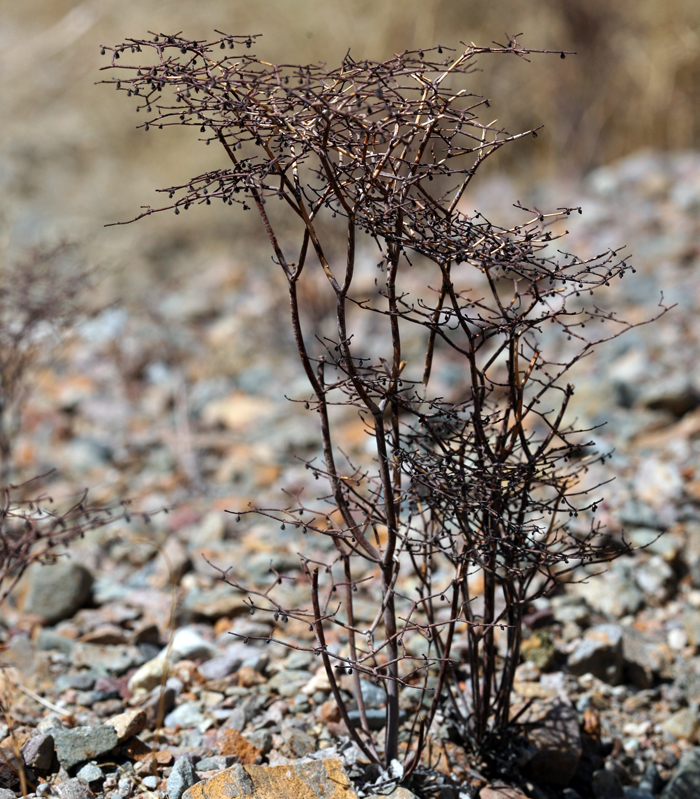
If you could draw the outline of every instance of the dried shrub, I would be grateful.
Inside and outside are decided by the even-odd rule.
[[[249,596],[250,613],[267,613],[278,631],[271,639],[301,649],[305,643],[283,635],[288,621],[309,625],[339,709],[351,736],[370,760],[388,767],[401,756],[406,777],[416,768],[438,710],[449,715],[462,740],[480,749],[509,727],[511,688],[519,658],[523,615],[531,602],[568,578],[577,566],[608,562],[618,553],[595,519],[599,492],[583,482],[591,465],[605,459],[591,450],[587,433],[566,420],[573,387],[563,381],[570,369],[599,345],[633,327],[591,298],[632,269],[618,251],[584,260],[557,248],[555,225],[580,208],[560,208],[553,213],[522,207],[523,223],[508,229],[465,211],[460,201],[481,165],[497,150],[537,131],[511,135],[478,117],[490,103],[467,88],[479,54],[525,59],[531,52],[514,38],[502,45],[404,52],[382,63],[345,59],[339,67],[272,65],[251,53],[254,37],[222,36],[206,43],[162,34],[105,48],[120,76],[109,82],[132,97],[146,118],[143,129],[181,125],[198,127],[203,143],[218,146],[226,164],[165,191],[170,200],[160,208],[145,207],[139,217],[219,202],[256,209],[287,285],[294,340],[312,392],[305,404],[318,418],[324,460],[307,462],[310,473],[330,486],[322,504],[295,494],[286,508],[248,510],[327,539],[326,556],[302,556],[301,572],[311,591],[307,607],[286,607],[284,581],[298,578],[273,571],[268,587],[251,587],[222,576]],[[300,286],[321,272],[333,311],[335,333],[315,338],[304,332]],[[364,422],[375,456],[354,464],[339,447],[333,405],[354,409]],[[457,401],[430,391],[437,351],[461,365],[466,387]],[[383,743],[370,724],[361,685],[362,677],[386,688],[386,713]],[[359,246],[377,251],[376,291],[357,283]],[[419,696],[408,725],[402,727],[399,700],[404,688]],[[368,625],[357,620],[357,598],[374,602],[374,618]],[[421,360],[405,353],[405,342],[419,333],[425,345]],[[332,256],[340,227],[346,240],[344,258]],[[347,680],[359,715],[357,724],[350,714]],[[122,63],[135,52],[137,65]]]
[[[62,243],[52,247],[35,248],[19,261],[5,263],[0,270],[0,473],[3,483],[10,475],[13,441],[20,427],[22,405],[27,393],[26,377],[30,368],[40,356],[58,343],[63,333],[72,325],[83,308],[84,292],[91,285],[92,271],[81,263],[76,245]]]

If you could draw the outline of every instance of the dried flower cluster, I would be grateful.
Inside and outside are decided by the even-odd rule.
[[[255,207],[287,285],[295,343],[312,392],[306,405],[318,416],[324,458],[306,466],[331,487],[324,507],[295,496],[287,508],[249,510],[330,540],[332,554],[323,560],[302,559],[302,576],[311,588],[308,607],[291,609],[276,598],[286,576],[275,572],[267,589],[234,584],[248,595],[251,611],[267,612],[279,630],[291,619],[310,625],[340,713],[355,741],[371,760],[386,765],[401,757],[407,774],[415,769],[438,710],[449,717],[464,741],[482,747],[493,730],[508,728],[511,690],[520,651],[522,618],[532,600],[552,589],[579,565],[607,562],[617,553],[595,521],[597,493],[580,481],[597,456],[565,414],[574,389],[563,381],[568,371],[599,344],[632,327],[588,298],[632,269],[616,251],[586,261],[556,249],[553,224],[580,209],[562,208],[551,214],[523,207],[523,224],[507,229],[464,211],[462,197],[481,164],[498,149],[536,131],[512,135],[478,118],[490,102],[466,89],[479,54],[526,58],[530,52],[513,37],[504,45],[404,52],[382,63],[345,59],[339,67],[273,65],[252,54],[253,37],[223,36],[207,42],[156,34],[104,49],[120,76],[108,82],[134,98],[147,130],[175,125],[196,126],[204,143],[219,145],[225,164],[166,191],[170,200],[157,210],[146,206],[140,216],[215,202]],[[333,338],[314,338],[305,332],[300,288],[321,269],[336,317]],[[330,406],[353,407],[365,422],[375,456],[355,465],[340,449]],[[457,402],[431,393],[431,374],[438,349],[461,363],[467,389]],[[383,749],[366,713],[362,678],[385,686],[386,713]],[[357,287],[357,247],[377,247],[376,292]],[[406,338],[421,333],[426,347],[420,362],[404,359]],[[408,686],[419,699],[406,726],[401,725],[400,694]],[[367,313],[380,331],[371,343],[355,334]],[[357,619],[357,598],[375,602],[372,622]],[[338,227],[347,241],[342,261],[331,255]],[[410,294],[417,268],[426,276],[423,295]],[[346,687],[356,703],[360,722],[354,727]],[[299,235],[291,256],[290,223]],[[273,639],[304,648],[281,633]]]

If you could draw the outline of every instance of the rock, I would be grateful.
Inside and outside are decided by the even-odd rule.
[[[613,569],[597,577],[593,577],[575,587],[577,593],[584,598],[591,609],[612,618],[620,618],[626,615],[635,613],[643,604],[644,596],[636,585],[633,572],[634,568],[629,558],[625,559],[620,558],[615,563]]]
[[[93,799],[94,795],[87,785],[81,780],[77,778],[73,778],[63,782],[59,783],[53,787],[60,799]]]
[[[146,714],[146,728],[152,730],[161,725],[164,717],[171,711],[174,706],[176,697],[176,692],[173,688],[166,685],[165,687],[155,687],[146,701],[140,707]]]
[[[660,603],[664,602],[671,598],[675,592],[675,573],[669,564],[659,555],[655,555],[639,565],[635,572],[635,579],[638,586],[646,595]]]
[[[541,630],[532,634],[528,638],[523,640],[521,646],[522,655],[525,660],[531,662],[539,668],[545,670],[549,668],[553,661],[555,653],[555,645],[552,637],[547,631]]]
[[[117,676],[123,674],[130,669],[143,664],[144,658],[138,647],[131,645],[119,645],[113,646],[82,643],[78,642],[73,646],[72,655],[73,665],[77,667],[88,667],[102,674],[109,673]]]
[[[624,667],[627,680],[636,687],[644,690],[652,687],[657,679],[665,664],[665,659],[662,652],[663,643],[650,640],[638,631],[630,627],[624,627],[623,632],[623,651]]]
[[[360,687],[363,699],[367,708],[379,708],[386,704],[386,692],[383,687],[374,684],[364,679],[360,679]],[[328,683],[328,688],[323,690],[330,691],[330,686]],[[327,677],[324,669],[323,674],[326,678],[327,683]]]
[[[16,799],[16,791],[4,788],[0,788],[0,799]]]
[[[205,718],[201,711],[199,701],[188,701],[178,706],[165,717],[164,723],[166,727],[172,728],[178,726],[185,728],[198,727],[204,722]]]
[[[37,637],[36,644],[38,649],[42,651],[47,651],[58,650],[70,658],[76,641],[60,634],[52,629],[44,627],[40,631]]]
[[[366,717],[368,725],[371,730],[382,730],[386,724],[386,710],[377,708],[366,708]],[[361,726],[361,718],[359,710],[349,710],[348,717],[352,726],[358,728]]]
[[[244,688],[251,688],[257,685],[263,684],[267,682],[266,678],[258,671],[250,665],[244,665],[239,669],[237,674],[238,680],[238,686]]]
[[[168,799],[181,799],[184,793],[198,782],[199,778],[190,760],[186,757],[180,757],[175,763],[171,773],[167,780],[166,787]]]
[[[148,584],[156,588],[162,589],[172,585],[177,586],[184,575],[191,567],[191,560],[183,543],[175,536],[171,534],[159,550],[154,560],[152,570],[147,579]]]
[[[90,784],[97,783],[104,779],[104,775],[102,769],[94,763],[88,763],[79,770],[76,775],[78,778]]]
[[[25,765],[31,768],[43,771],[50,769],[52,764],[54,753],[54,740],[51,734],[46,733],[32,736],[25,741],[21,748],[21,754]]]
[[[79,727],[72,729],[53,730],[53,735],[57,757],[62,767],[68,770],[77,765],[96,758],[109,752],[117,746],[118,742],[117,733],[113,727],[105,725],[88,727]]]
[[[228,646],[224,654],[216,657],[201,664],[198,669],[202,677],[207,680],[221,679],[236,671],[249,660],[258,659],[260,655],[259,649],[242,643],[235,643]]]
[[[173,638],[170,653],[172,659],[177,660],[201,658],[207,660],[219,655],[218,649],[210,642],[205,639],[196,631],[188,627],[184,627],[177,630]]]
[[[617,774],[605,769],[600,769],[593,772],[592,779],[592,783],[593,793],[596,799],[625,799],[623,787]]]
[[[568,667],[571,673],[577,676],[590,673],[602,680],[614,685],[618,684],[622,676],[624,662],[623,649],[623,628],[617,625],[609,624],[603,624],[588,630],[581,642],[570,655],[568,661]]]
[[[308,683],[312,676],[310,672],[303,670],[282,669],[267,682],[268,688],[283,697],[290,697],[300,692],[304,685]]]
[[[526,768],[528,772],[535,781],[562,787],[568,786],[576,772],[582,753],[582,740],[576,710],[568,704],[557,698],[533,704],[520,718],[519,722],[527,726],[527,737],[532,749]]]
[[[479,794],[479,799],[527,799],[526,795],[517,789],[512,787],[487,786],[482,788]]]
[[[700,749],[695,748],[684,753],[672,778],[661,794],[661,799],[696,799],[700,794]]]
[[[201,759],[195,765],[196,770],[199,772],[222,770],[231,766],[235,762],[235,758],[228,756],[219,755],[217,756],[212,756]]]
[[[217,748],[222,756],[235,756],[242,765],[252,765],[259,762],[265,748],[265,754],[272,749],[272,738],[269,732],[263,730],[243,736],[236,729],[224,729],[220,732],[217,742]]]
[[[145,729],[147,724],[147,713],[142,709],[132,709],[112,717],[105,722],[114,728],[117,734],[119,743],[122,743],[133,736],[137,735]]]
[[[373,794],[365,799],[418,799],[415,794],[406,788],[401,786],[396,786],[390,793],[382,794]],[[442,798],[442,790],[440,794]]]
[[[201,415],[204,423],[211,426],[220,425],[232,431],[242,430],[254,423],[259,423],[273,412],[273,407],[270,401],[258,396],[251,396],[237,392],[225,398],[213,400],[204,407]]]
[[[282,735],[289,749],[295,758],[302,758],[316,750],[316,742],[314,738],[302,730],[296,727],[288,727],[283,730]]]
[[[152,690],[157,686],[161,684],[170,672],[170,663],[163,657],[159,656],[145,663],[133,674],[128,683],[129,690],[134,694],[145,693]]]
[[[19,773],[22,766],[19,761],[14,751],[9,747],[0,747],[0,788],[14,791],[18,791],[20,787]]]
[[[89,598],[94,576],[83,566],[73,562],[62,562],[51,565],[34,564],[29,570],[29,590],[22,612],[42,617],[46,624],[54,624],[75,614]]]
[[[65,691],[71,688],[82,691],[89,691],[94,687],[96,679],[95,674],[88,672],[80,672],[78,673],[69,673],[61,674],[56,680],[54,684],[54,689],[59,692]]]
[[[321,761],[310,761],[278,766],[245,766],[238,764],[200,784],[195,785],[187,791],[183,799],[229,799],[237,797],[251,797],[251,799],[356,799],[356,795],[340,760],[332,757]]]
[[[662,726],[664,731],[670,734],[676,739],[686,740],[693,743],[697,740],[697,734],[700,724],[697,713],[689,708],[682,708],[674,713],[663,722]]]

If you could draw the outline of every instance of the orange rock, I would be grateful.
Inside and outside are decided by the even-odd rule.
[[[262,755],[261,750],[256,747],[252,744],[237,731],[233,729],[223,729],[218,739],[216,745],[221,755],[236,756],[242,765],[252,765],[260,761]]]
[[[479,799],[527,799],[526,795],[516,788],[504,786],[489,786],[482,788],[479,794]]]
[[[183,794],[183,799],[228,799],[233,796],[250,796],[254,799],[318,799],[319,795],[327,799],[357,799],[351,783],[343,768],[341,761],[333,758],[322,761],[314,761],[278,766],[247,766],[237,765],[216,775],[205,782],[195,784]]]
[[[326,723],[330,722],[337,723],[341,720],[341,715],[336,703],[333,699],[328,699],[320,706],[321,717],[322,721]]]
[[[249,688],[266,682],[266,678],[251,666],[247,666],[243,665],[237,673],[238,679],[238,685],[245,688]]]

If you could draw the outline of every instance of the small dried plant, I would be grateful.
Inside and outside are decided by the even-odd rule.
[[[78,251],[75,245],[62,243],[53,247],[34,248],[22,259],[16,262],[7,261],[0,270],[0,484],[5,483],[11,473],[13,442],[20,428],[22,406],[27,394],[27,373],[39,357],[58,342],[62,333],[73,324],[81,310],[85,290],[91,285],[92,271],[80,263]]]
[[[557,249],[554,225],[580,209],[566,207],[549,214],[521,206],[523,223],[507,229],[464,211],[462,200],[479,167],[497,150],[537,131],[512,135],[478,118],[490,102],[464,88],[482,54],[521,58],[533,53],[513,37],[501,45],[404,52],[384,62],[355,61],[348,55],[340,66],[276,66],[252,55],[253,37],[221,35],[211,41],[192,41],[177,35],[153,35],[104,49],[120,74],[109,82],[135,99],[145,131],[175,125],[196,126],[205,145],[219,146],[224,165],[166,190],[169,201],[159,208],[145,207],[137,219],[165,209],[178,214],[194,206],[216,202],[256,209],[287,287],[294,341],[312,392],[305,404],[317,417],[324,458],[306,463],[310,472],[330,486],[324,505],[294,495],[286,508],[250,510],[330,541],[327,558],[302,556],[300,578],[309,585],[309,606],[288,608],[280,594],[289,576],[274,572],[268,587],[251,587],[222,576],[247,594],[251,612],[267,613],[276,631],[270,638],[300,650],[305,644],[281,632],[290,619],[308,625],[343,720],[356,743],[370,760],[387,767],[402,758],[405,776],[416,768],[438,710],[449,713],[463,740],[479,748],[510,725],[510,696],[519,659],[523,615],[531,602],[567,578],[577,566],[608,562],[618,552],[596,521],[597,487],[581,482],[592,463],[603,460],[565,415],[574,389],[563,381],[570,369],[597,346],[633,327],[589,298],[632,269],[617,251],[586,260]],[[334,334],[314,337],[304,332],[303,286],[321,271],[333,310]],[[365,423],[374,456],[354,464],[341,448],[333,405],[354,409]],[[440,357],[460,362],[465,385],[461,398],[449,400],[431,391],[431,374]],[[369,722],[361,680],[383,685],[387,694],[383,743]],[[376,249],[375,291],[357,282],[358,247]],[[423,700],[403,727],[399,695],[408,686]],[[421,359],[406,354],[405,342],[418,334],[425,344]],[[373,619],[367,624],[357,616],[358,597],[374,603]],[[339,227],[345,236],[344,257],[332,255]],[[351,718],[349,694],[356,704],[359,720]]]

